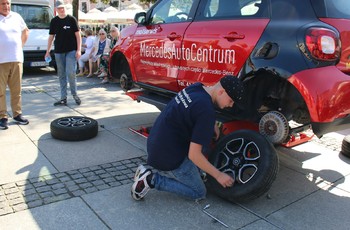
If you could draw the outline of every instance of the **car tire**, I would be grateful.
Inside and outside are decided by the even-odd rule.
[[[341,152],[344,156],[349,157],[350,157],[350,135],[346,135],[348,136],[345,136],[342,142],[342,145]]]
[[[227,173],[235,179],[235,183],[232,187],[226,188],[222,187],[213,177],[208,176],[207,184],[208,190],[212,191],[221,197],[229,201],[233,202],[253,200],[267,192],[276,178],[279,166],[278,156],[274,147],[266,138],[257,132],[250,130],[241,130],[228,134],[219,141],[214,150],[209,156],[209,161],[222,172]]]
[[[98,122],[92,118],[80,116],[67,116],[69,117],[64,117],[56,119],[51,122],[50,128],[52,137],[56,139],[67,141],[81,141],[90,139],[96,136],[98,132]]]

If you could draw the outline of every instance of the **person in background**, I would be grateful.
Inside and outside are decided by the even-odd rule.
[[[152,188],[177,194],[190,199],[197,200],[204,199],[206,195],[206,187],[200,175],[199,168],[217,180],[220,185],[225,188],[233,186],[235,180],[229,175],[220,171],[208,161],[202,151],[209,148],[212,138],[215,133],[216,140],[219,136],[219,132],[215,127],[216,116],[215,107],[222,109],[233,106],[236,103],[242,105],[243,103],[244,89],[243,84],[239,78],[227,74],[212,86],[207,87],[200,83],[195,83],[180,91],[167,105],[162,111],[156,120],[150,132],[147,141],[148,164],[159,171],[168,171],[171,177],[166,176],[140,165],[135,172],[134,181],[131,190],[132,197],[136,200],[141,200],[147,193]]]
[[[85,50],[85,52],[80,58],[78,61],[79,67],[79,71],[81,71],[77,74],[78,78],[80,76],[84,76],[84,70],[85,62],[89,62],[89,73],[87,77],[91,77],[93,75],[92,70],[92,64],[89,60],[89,57],[92,49],[94,45],[94,42],[95,38],[92,33],[92,30],[88,29],[86,29],[85,32],[86,38],[86,42],[82,46]]]
[[[93,74],[97,75],[100,74],[100,68],[99,70],[100,61],[100,57],[105,53],[109,53],[110,51],[110,45],[111,41],[108,37],[107,39],[107,34],[105,30],[104,29],[100,29],[98,35],[98,36],[95,40],[94,46],[91,51],[89,58],[90,60],[88,61],[93,62],[97,62],[97,71]]]
[[[26,24],[21,16],[17,13],[11,11],[11,0],[0,0],[0,50],[1,54],[0,57],[0,129],[8,129],[7,107],[6,102],[6,88],[8,84],[10,92],[12,114],[15,122],[22,125],[26,125],[30,122],[22,116],[21,86],[22,82],[23,66],[24,57],[23,54],[23,47],[29,36],[29,31]]]
[[[100,66],[101,74],[97,77],[102,78],[103,76],[103,79],[101,83],[104,84],[109,83],[108,74],[108,69],[109,63],[110,53],[104,53],[101,57],[100,62]],[[110,31],[111,41],[110,45],[110,49],[111,51],[114,47],[119,38],[120,34],[120,33],[119,29],[115,26],[111,26]]]
[[[45,58],[50,56],[50,50],[54,39],[55,51],[54,49],[57,68],[57,73],[59,78],[61,95],[61,99],[53,104],[54,106],[67,105],[67,79],[69,82],[70,89],[73,97],[77,105],[81,105],[81,101],[77,94],[76,73],[77,60],[79,60],[81,53],[81,37],[80,32],[76,18],[66,13],[66,7],[63,0],[57,0],[55,5],[58,15],[51,20],[49,34],[47,52],[46,50]]]

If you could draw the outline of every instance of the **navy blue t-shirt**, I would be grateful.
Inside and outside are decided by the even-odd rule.
[[[164,171],[169,171],[178,168],[188,154],[189,150],[190,142],[193,142],[202,145],[203,148],[209,148],[210,143],[214,133],[215,116],[215,112],[211,97],[204,89],[202,83],[196,83],[179,92],[168,104],[156,120],[152,128],[149,136],[147,140],[148,164],[157,169]]]

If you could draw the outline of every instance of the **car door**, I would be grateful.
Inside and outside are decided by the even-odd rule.
[[[198,0],[161,0],[152,8],[145,24],[138,27],[134,36],[133,47],[133,59],[134,69],[138,83],[154,86],[168,90],[174,91],[178,90],[177,78],[178,72],[178,68],[182,54],[182,49],[181,49],[184,32],[192,21],[195,10],[198,5]]]
[[[201,1],[193,22],[189,26],[184,37],[183,45],[184,47],[184,57],[180,62],[178,79],[178,83],[182,88],[195,82],[201,82],[207,85],[211,85],[218,81],[222,76],[228,74],[237,75],[251,53],[269,21],[269,7],[268,0],[207,0]]]

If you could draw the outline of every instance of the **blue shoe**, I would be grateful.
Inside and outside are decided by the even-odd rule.
[[[0,121],[0,128],[1,130],[5,130],[8,129],[8,119],[6,118],[1,118]]]
[[[30,123],[29,122],[28,119],[23,118],[21,114],[19,114],[19,115],[13,118],[16,122],[17,123],[22,125],[26,125]]]

